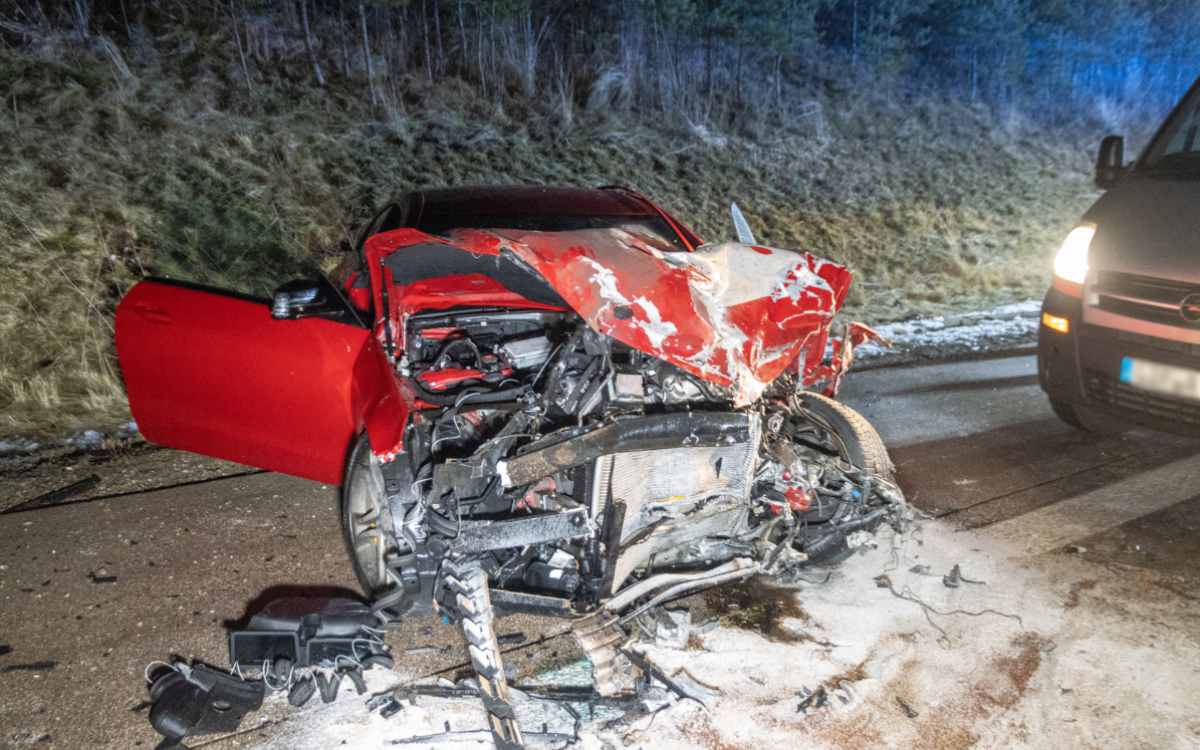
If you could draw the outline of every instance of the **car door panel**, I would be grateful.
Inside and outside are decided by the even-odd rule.
[[[373,391],[396,385],[374,377],[356,385],[356,373],[379,373],[378,366],[364,366],[363,357],[380,356],[365,328],[318,318],[274,320],[265,302],[210,289],[150,279],[137,284],[119,304],[116,316],[116,346],[132,412],[142,434],[151,442],[328,483],[340,482],[349,441],[362,426],[362,410],[381,396]]]

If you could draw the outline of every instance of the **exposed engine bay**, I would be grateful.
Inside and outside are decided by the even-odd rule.
[[[620,693],[637,670],[620,658],[621,612],[645,609],[698,589],[764,572],[785,579],[805,565],[844,554],[854,533],[880,524],[904,504],[884,452],[873,430],[858,435],[840,403],[795,389],[795,378],[780,378],[762,400],[736,409],[732,392],[596,332],[572,313],[495,309],[458,310],[412,315],[406,320],[398,366],[427,408],[414,416],[405,437],[406,450],[388,462],[362,450],[356,459],[364,469],[347,477],[348,537],[360,578],[391,618],[429,608],[462,622],[469,639],[481,589],[488,589],[488,607],[570,617],[587,616],[577,635],[593,662],[597,689],[608,695]],[[481,670],[499,658],[483,642],[472,654]],[[494,728],[498,738],[517,732]]]
[[[154,407],[163,402],[160,380],[151,377],[157,332],[137,310],[174,308],[183,317],[214,304],[203,293],[144,282],[122,301],[123,363],[138,420],[161,442],[323,481],[342,482],[342,526],[354,569],[381,627],[412,615],[436,613],[461,625],[496,746],[522,747],[493,621],[497,613],[524,612],[564,618],[591,663],[594,688],[603,697],[627,695],[656,668],[629,646],[632,620],[686,594],[761,574],[787,582],[809,564],[839,560],[881,523],[901,524],[904,502],[882,439],[862,416],[833,398],[858,342],[878,335],[857,323],[833,338],[833,319],[846,298],[851,276],[845,267],[809,254],[763,247],[741,226],[738,241],[679,248],[621,222],[568,230],[454,227],[433,234],[405,225],[366,236],[357,268],[340,288],[360,301],[356,313],[333,284],[281,286],[269,314],[277,321],[317,316],[326,320],[275,325],[250,303],[218,304],[230,320],[296,337],[296,347],[319,345],[322,377],[314,382],[287,369],[287,392],[236,401],[237,424],[269,404],[273,424],[326,426],[278,442],[224,439]],[[254,652],[265,682],[309,693],[316,682],[300,670],[362,668],[358,641],[375,641],[350,627],[350,650],[331,662],[299,659],[309,638],[325,639],[304,616],[247,636],[294,644],[288,653]],[[190,707],[214,699],[215,682],[172,679]],[[209,724],[181,720],[170,732]]]
[[[900,494],[891,484],[850,465],[836,444],[837,436],[808,416],[804,396],[783,392],[750,408],[733,410],[729,391],[595,332],[570,313],[502,310],[460,310],[409,317],[400,361],[421,400],[435,407],[415,417],[405,441],[410,450],[392,462],[376,464],[385,485],[400,488],[389,496],[374,560],[357,560],[375,591],[399,585],[391,607],[398,611],[420,603],[421,550],[430,546],[479,554],[494,584],[494,601],[541,602],[547,611],[585,612],[632,581],[657,572],[707,568],[740,557],[768,560],[778,571],[830,554],[853,531],[879,521]]]

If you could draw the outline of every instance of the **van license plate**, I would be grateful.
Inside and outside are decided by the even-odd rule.
[[[1172,396],[1194,400],[1200,400],[1200,371],[1125,356],[1121,361],[1120,380],[1141,389]]]

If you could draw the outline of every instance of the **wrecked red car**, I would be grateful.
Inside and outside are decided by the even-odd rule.
[[[650,200],[625,189],[492,188],[421,191],[388,206],[371,222],[335,276],[291,281],[266,301],[164,280],[143,280],[127,294],[116,312],[116,344],[133,414],[147,440],[340,486],[345,538],[357,576],[381,616],[393,617],[434,610],[463,625],[498,745],[520,745],[491,621],[494,609],[571,617],[602,694],[618,693],[636,671],[622,650],[625,623],[642,611],[695,590],[765,572],[779,576],[845,552],[854,534],[892,518],[903,503],[886,449],[865,418],[831,398],[865,327],[852,325],[836,340],[830,332],[852,281],[846,267],[808,254],[758,245],[735,206],[738,242],[706,243]]]

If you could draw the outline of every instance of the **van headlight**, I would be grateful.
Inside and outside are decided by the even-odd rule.
[[[1096,231],[1096,225],[1086,224],[1075,227],[1068,235],[1062,244],[1055,257],[1053,267],[1055,275],[1069,282],[1082,285],[1085,280],[1088,269],[1088,254],[1091,241]]]

